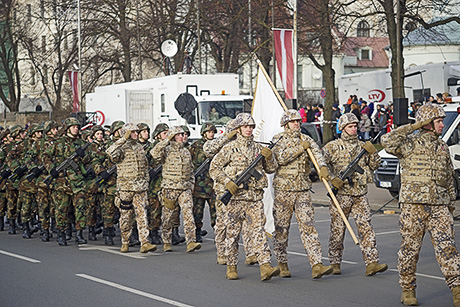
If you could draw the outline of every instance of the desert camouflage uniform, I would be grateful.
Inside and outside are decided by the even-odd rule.
[[[259,265],[269,263],[271,256],[264,228],[265,220],[265,216],[263,208],[263,189],[268,186],[268,179],[264,172],[272,173],[276,170],[277,164],[273,156],[271,161],[261,161],[255,168],[262,176],[261,180],[250,179],[248,183],[248,190],[239,187],[236,195],[233,195],[230,201],[224,209],[227,237],[226,247],[227,253],[227,266],[233,266],[237,265],[238,259],[238,243],[243,221],[247,221],[249,232],[253,242],[253,247],[256,252]],[[249,165],[261,152],[262,146],[254,142],[252,136],[246,138],[238,134],[236,140],[229,143],[222,148],[216,155],[211,163],[209,172],[215,183],[215,191],[226,191],[225,185],[230,181],[234,181],[239,174],[246,169]]]
[[[117,187],[117,174],[112,174],[103,186],[104,199],[102,205],[102,212],[104,223],[104,227],[113,227],[117,216],[120,212],[116,204],[118,196]],[[93,164],[93,168],[98,175],[104,170],[106,171],[115,164],[111,160],[108,155],[106,150],[122,137],[113,135],[111,139],[107,140],[103,147],[97,153],[97,160],[100,165],[98,171],[97,169],[98,167]]]
[[[367,184],[373,182],[372,178],[373,171],[379,167],[380,159],[377,152],[371,155],[367,153],[362,157],[358,164],[363,168],[364,174],[355,173],[352,175],[353,187],[346,181],[343,186],[338,192],[337,199],[343,212],[347,218],[352,214],[358,229],[358,238],[361,251],[366,265],[378,262],[379,258],[376,242],[375,233],[371,224],[371,214],[367,196],[368,187]],[[331,174],[331,176],[339,176],[362,149],[363,142],[359,141],[357,135],[351,136],[343,131],[341,138],[330,142],[323,147],[323,154]],[[345,231],[345,225],[335,205],[331,202],[329,208],[331,217],[329,245],[329,259],[331,264],[340,264],[342,260],[343,250],[343,242]]]
[[[163,164],[162,173],[161,191],[160,200],[163,204],[162,223],[162,239],[164,243],[171,243],[172,228],[180,225],[174,225],[174,220],[178,219],[174,213],[179,211],[176,209],[172,210],[166,207],[164,203],[165,198],[169,201],[178,203],[183,212],[184,226],[184,230],[187,244],[195,241],[195,228],[193,216],[193,211],[192,190],[194,183],[193,171],[193,166],[189,150],[185,148],[183,143],[179,143],[175,141],[170,141],[166,139],[159,142],[150,152],[153,158]]]
[[[274,136],[273,142],[278,142],[273,149],[273,153],[279,165],[274,177],[273,186],[275,195],[273,212],[275,225],[274,246],[274,252],[279,263],[287,263],[287,251],[290,225],[293,213],[295,213],[300,233],[304,248],[308,255],[311,267],[318,263],[322,263],[321,257],[322,257],[321,245],[318,233],[315,226],[314,215],[314,209],[312,205],[310,192],[311,186],[311,182],[309,178],[310,171],[310,160],[308,155],[304,148],[300,145],[300,140],[306,140],[310,142],[311,149],[320,167],[326,164],[319,147],[312,138],[297,131],[293,131],[286,127],[285,131]]]
[[[148,203],[147,191],[148,187],[148,162],[141,145],[136,140],[130,139],[127,140],[122,137],[109,147],[106,151],[112,161],[117,164],[117,176],[116,187],[120,197],[115,199],[115,204],[120,210],[120,220],[121,240],[123,245],[129,244],[129,240],[132,230],[133,215],[135,214],[140,243],[143,245],[149,242],[148,237],[147,218],[146,207]]]
[[[454,238],[453,217],[448,207],[456,198],[453,181],[453,168],[448,147],[446,143],[436,135],[423,131],[415,133],[410,125],[405,125],[382,136],[382,144],[387,152],[399,157],[401,172],[401,187],[399,195],[399,199],[401,210],[399,225],[401,236],[401,244],[398,255],[399,284],[403,290],[414,290],[416,286],[416,266],[419,258],[419,254],[425,233],[429,231],[437,260],[449,288],[460,286],[460,259]]]

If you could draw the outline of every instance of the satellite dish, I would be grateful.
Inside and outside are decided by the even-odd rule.
[[[168,57],[172,57],[177,54],[178,49],[177,44],[172,40],[167,40],[163,42],[161,46],[161,51],[164,56]]]

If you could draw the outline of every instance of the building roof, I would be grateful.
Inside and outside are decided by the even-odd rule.
[[[403,46],[413,46],[436,45],[456,45],[460,44],[460,24],[452,20],[451,22],[428,29],[426,29],[422,26],[409,33],[403,40]],[[440,18],[435,18],[429,22],[433,22],[442,19]]]
[[[357,60],[356,65],[351,66],[358,67],[367,67],[371,68],[374,67],[379,68],[388,67],[389,60],[386,52],[385,51],[385,47],[389,45],[389,39],[385,37],[347,37],[344,44],[344,51],[347,57],[356,57]],[[364,47],[368,47],[372,49],[372,60],[360,60],[359,55],[359,50]]]

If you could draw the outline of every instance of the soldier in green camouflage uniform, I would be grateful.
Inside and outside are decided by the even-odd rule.
[[[156,245],[149,244],[148,235],[146,208],[148,204],[147,192],[148,186],[148,162],[142,147],[138,142],[138,129],[136,125],[129,123],[123,126],[120,131],[123,136],[113,144],[106,151],[112,161],[117,164],[117,190],[119,194],[119,199],[116,203],[119,207],[121,216],[120,219],[120,226],[122,241],[122,246],[120,252],[129,252],[129,239],[132,229],[132,220],[134,213],[135,215],[141,245],[140,252],[145,253],[156,250]]]
[[[351,213],[354,218],[358,229],[358,235],[359,243],[366,267],[366,276],[374,275],[379,272],[384,272],[389,267],[385,264],[379,264],[379,254],[377,248],[375,234],[371,222],[371,215],[370,208],[367,196],[368,188],[368,183],[373,182],[373,171],[379,167],[380,163],[380,158],[375,148],[371,142],[363,142],[358,140],[357,131],[357,126],[359,122],[355,115],[351,113],[346,113],[339,118],[338,128],[342,131],[341,138],[330,142],[323,147],[323,153],[332,177],[333,175],[332,183],[338,190],[337,199],[343,212],[347,218]],[[340,215],[335,205],[331,203],[329,207],[331,217],[329,247],[329,259],[333,269],[332,274],[338,275],[341,274],[340,264],[342,260],[343,250],[343,242],[345,231],[345,224]],[[364,170],[364,174],[354,173],[352,176],[352,185],[347,181],[343,182],[338,177],[363,148],[368,152],[361,159],[358,164]]]
[[[11,137],[15,140],[10,143],[7,149],[8,155],[7,153],[6,164],[8,169],[12,171],[20,166],[21,158],[24,147],[23,143],[25,138],[26,132],[20,125],[14,125],[10,130]],[[16,219],[20,210],[18,207],[18,180],[14,183],[9,180],[6,180],[6,185],[7,189],[6,193],[7,203],[7,217],[9,221],[9,227],[8,234],[16,234]]]
[[[196,241],[202,243],[202,235],[203,219],[205,203],[208,203],[211,220],[211,227],[214,228],[216,221],[216,196],[213,187],[214,183],[212,179],[210,178],[208,169],[206,171],[195,179],[195,184],[193,192],[193,211],[196,228]],[[210,123],[203,124],[200,132],[203,137],[199,140],[195,141],[190,147],[190,150],[195,170],[207,159],[203,150],[203,145],[208,141],[213,139],[214,135],[217,131],[216,127]],[[203,230],[203,237],[207,232]]]
[[[8,145],[12,140],[9,129],[5,129],[1,134],[0,137],[1,142],[0,149],[0,174],[6,167],[5,162],[7,154],[7,149]],[[4,221],[5,215],[7,208],[7,204],[6,191],[4,181],[0,186],[0,231],[4,231]]]
[[[190,153],[184,146],[184,131],[182,127],[176,126],[168,131],[168,137],[164,140],[158,143],[151,151],[152,157],[163,164],[162,173],[161,193],[160,200],[164,208],[163,209],[162,219],[163,223],[162,228],[162,237],[164,244],[163,248],[166,253],[172,251],[171,243],[172,227],[172,217],[178,203],[184,215],[184,229],[186,237],[187,247],[187,252],[192,252],[201,248],[201,244],[196,242],[195,233],[195,227],[193,217],[193,209],[192,190],[195,179],[192,172],[193,166]]]
[[[311,184],[309,177],[310,171],[310,159],[306,149],[311,150],[320,168],[320,180],[329,176],[325,161],[319,147],[312,138],[300,132],[301,115],[297,110],[287,110],[281,117],[280,124],[285,131],[274,136],[272,141],[276,144],[273,149],[273,153],[279,165],[273,180],[274,196],[275,194],[273,212],[275,228],[274,243],[274,251],[281,271],[280,277],[291,277],[287,262],[287,251],[290,225],[293,213],[295,214],[304,248],[308,255],[310,264],[312,268],[312,278],[317,279],[332,272],[332,266],[323,266],[321,246],[318,233],[315,226],[314,215],[310,192]]]
[[[399,222],[401,237],[401,243],[398,256],[399,283],[402,289],[401,302],[406,305],[418,305],[415,294],[416,282],[416,268],[425,233],[429,231],[437,261],[445,278],[446,283],[453,293],[454,306],[460,306],[460,259],[454,237],[454,223],[452,214],[456,197],[453,178],[454,171],[448,146],[440,137],[444,126],[443,121],[446,115],[442,106],[429,103],[424,105],[417,111],[415,124],[404,125],[381,137],[382,144],[387,152],[399,158],[401,173],[401,188],[399,194],[399,199],[401,211]]]
[[[253,239],[253,246],[256,251],[258,262],[260,266],[261,280],[269,280],[273,276],[277,276],[280,272],[279,267],[272,267],[270,263],[271,256],[266,234],[264,229],[265,217],[262,202],[264,190],[268,185],[268,180],[265,172],[272,173],[277,169],[277,163],[270,149],[254,142],[252,133],[255,126],[254,120],[248,113],[239,113],[235,119],[235,125],[238,132],[237,139],[224,146],[216,155],[211,163],[209,172],[216,185],[216,191],[229,190],[233,196],[228,204],[223,208],[227,227],[227,279],[238,279],[237,269],[238,255],[238,243],[243,221],[247,220],[250,235]],[[262,177],[258,180],[251,177],[245,186],[237,186],[234,181],[253,161],[260,153],[265,158],[256,165],[255,169]]]

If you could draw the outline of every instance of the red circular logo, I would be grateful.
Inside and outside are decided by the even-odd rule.
[[[368,92],[368,101],[377,102],[382,102],[386,97],[385,93],[381,90],[377,89],[374,89]]]

